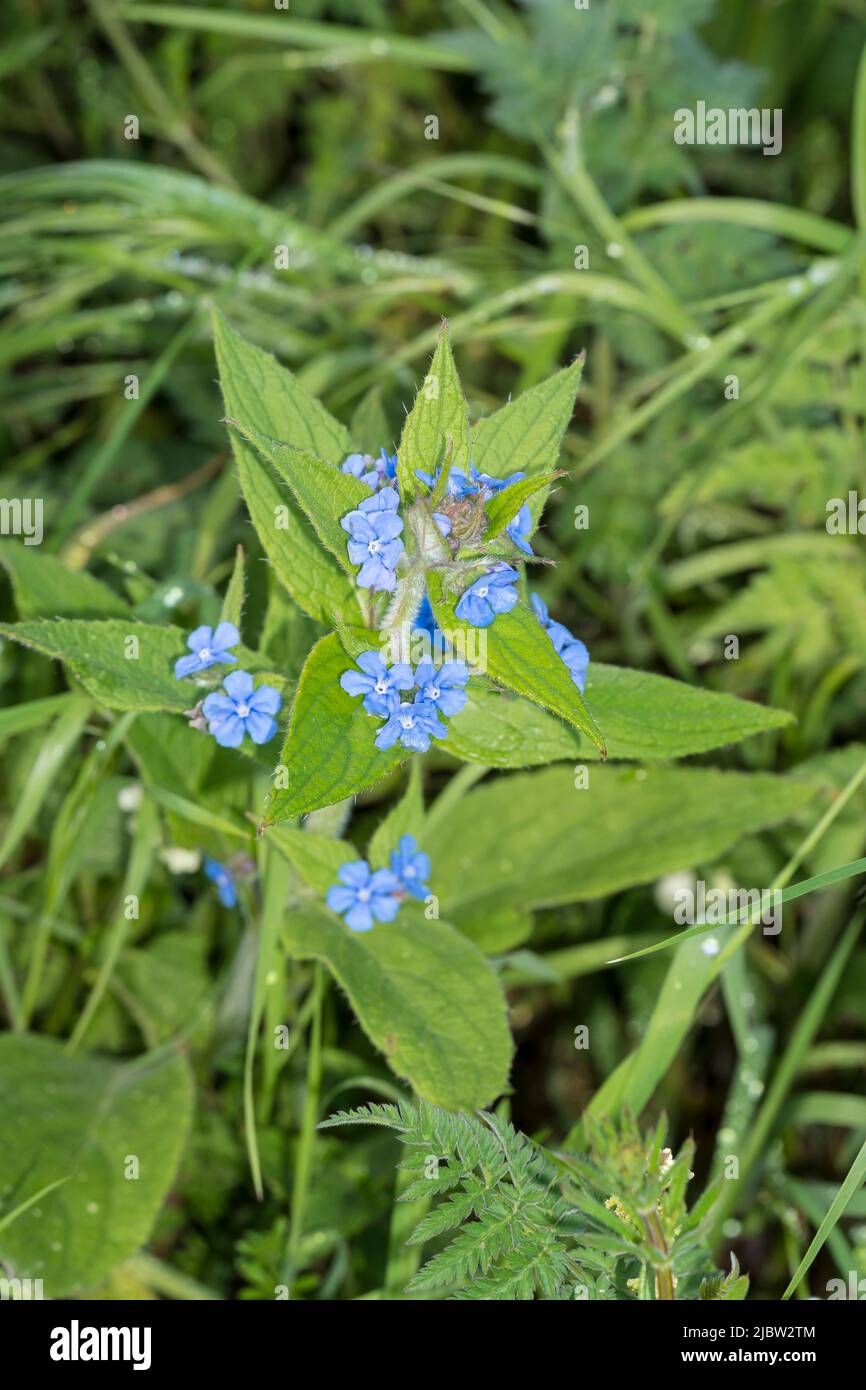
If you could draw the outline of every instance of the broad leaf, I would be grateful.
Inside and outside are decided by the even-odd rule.
[[[67,1179],[25,1210],[0,1232],[0,1263],[8,1277],[43,1279],[45,1299],[59,1299],[97,1285],[147,1241],[156,1216],[170,1188],[183,1148],[192,1110],[192,1084],[188,1064],[177,1052],[120,1064],[95,1057],[69,1057],[60,1042],[45,1037],[8,1035],[0,1039],[0,1080],[6,1129],[15,1139],[0,1146],[0,1190],[4,1195],[0,1216],[55,1181]],[[138,1161],[134,1177],[131,1159]]]
[[[447,326],[443,326],[428,372],[418,391],[414,404],[406,419],[398,448],[398,486],[404,506],[412,502],[418,489],[416,469],[434,474],[450,450],[450,464],[467,472],[469,464],[469,433],[467,407],[453,358]]]
[[[349,451],[348,432],[324,408],[304,391],[294,376],[269,354],[247,342],[217,313],[214,317],[215,344],[226,415],[248,422],[261,432],[307,451],[337,466]],[[332,558],[323,552],[309,523],[254,448],[232,432],[232,443],[244,497],[254,526],[273,569],[296,602],[310,617],[330,623],[334,613],[360,616],[352,584]]]
[[[336,883],[339,868],[346,863],[362,858],[355,846],[345,841],[283,825],[271,827],[265,832],[268,839],[291,864],[305,884],[319,897],[324,898],[329,888]]]
[[[501,478],[517,471],[533,474],[553,469],[557,461],[563,437],[573,415],[574,404],[583,371],[584,357],[582,353],[572,365],[528,390],[493,413],[477,422],[471,433],[472,460],[479,470]]]
[[[508,613],[499,615],[484,632],[486,643],[486,673],[496,681],[555,713],[586,734],[604,755],[605,749],[603,736],[567,670],[534,613],[521,602]],[[428,592],[438,625],[445,632],[464,634],[467,650],[471,650],[478,631],[455,617],[455,600],[444,596],[441,575],[432,571],[428,578]]]
[[[348,574],[354,575],[359,567],[350,564],[347,549],[348,535],[341,525],[341,518],[371,497],[370,489],[363,483],[311,454],[262,435],[248,424],[230,419],[229,424],[244,436],[273,467],[290,489],[295,501],[308,519],[321,542]]]
[[[405,793],[391,808],[377,827],[369,843],[368,858],[373,868],[388,867],[391,852],[396,848],[402,836],[411,835],[417,840],[420,849],[424,850],[423,831],[425,811],[423,796],[420,761],[414,757],[409,764],[408,784]]]
[[[381,387],[375,386],[366,393],[359,403],[352,417],[349,433],[354,451],[368,453],[374,458],[378,457],[380,449],[384,448],[390,455],[395,452],[390,423],[383,408]]]
[[[526,500],[564,475],[560,469],[539,476],[529,477],[510,484],[487,501],[485,508],[488,524],[484,537],[485,541],[493,540],[502,533],[516,516]]]
[[[0,633],[49,657],[62,661],[98,702],[112,709],[182,712],[194,705],[206,689],[194,679],[176,680],[173,671],[175,660],[186,652],[185,635],[178,627],[149,625],[129,618],[88,621],[67,619],[33,621],[0,626]],[[222,669],[245,669],[267,675],[268,682],[283,688],[281,677],[262,669],[267,665],[259,656],[240,647],[234,649],[238,657],[237,667]]]
[[[471,905],[474,912],[506,906],[522,909],[596,898],[716,859],[743,836],[790,817],[815,794],[813,784],[766,774],[745,774],[696,768],[632,767],[591,767],[588,786],[577,790],[570,767],[502,777],[469,793],[448,815],[431,827],[425,846],[432,860],[431,886],[448,918]]]
[[[468,1109],[488,1105],[506,1086],[512,1048],[501,985],[477,948],[445,921],[429,921],[406,905],[392,924],[378,924],[370,933],[352,933],[337,917],[324,909],[290,912],[286,917],[283,940],[291,957],[321,960],[336,978],[369,1038],[384,1054],[395,1073],[409,1082],[420,1097],[449,1109]]]
[[[610,761],[659,761],[684,757],[721,747],[792,722],[788,712],[698,688],[661,676],[591,662],[585,687],[593,713],[603,730]],[[449,725],[449,737],[442,746],[462,759],[505,768],[524,768],[559,761],[584,761],[597,759],[598,752],[591,742],[539,707],[506,692],[497,692],[479,678],[470,682],[468,705]]]
[[[2,542],[0,546],[0,562],[7,571],[11,580],[17,609],[21,619],[67,617],[104,618],[124,616],[128,611],[128,605],[105,584],[83,571],[71,571],[57,558],[20,543]]]
[[[364,712],[360,698],[350,697],[339,685],[340,676],[353,665],[337,636],[331,633],[314,646],[302,671],[292,708],[287,735],[280,759],[287,786],[277,785],[268,800],[263,824],[271,825],[335,803],[370,786],[395,769],[407,755],[400,747],[381,753],[373,743],[381,722]]]

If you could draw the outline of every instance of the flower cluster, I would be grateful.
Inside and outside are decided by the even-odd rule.
[[[220,746],[234,748],[241,746],[247,733],[255,744],[267,743],[277,731],[275,716],[281,708],[282,698],[278,690],[266,685],[254,689],[253,677],[247,671],[234,671],[224,678],[223,693],[212,691],[200,704],[188,712],[192,726],[203,731],[205,724]],[[238,659],[229,650],[240,642],[240,635],[236,626],[230,622],[221,622],[214,631],[208,626],[200,626],[188,635],[187,644],[193,654],[179,658],[175,664],[175,676],[180,679],[208,669],[214,665],[234,664]]]
[[[347,670],[340,678],[341,687],[351,696],[363,696],[363,706],[368,714],[386,720],[374,739],[376,748],[386,750],[398,745],[411,751],[427,752],[432,738],[446,738],[448,729],[442,717],[449,718],[458,713],[467,701],[466,687],[469,673],[462,661],[448,661],[437,669],[432,661],[421,661],[414,670],[408,663],[397,663],[387,666],[380,653],[370,650],[360,654],[355,661],[359,670]],[[401,694],[415,689],[414,699],[401,699]]]
[[[352,564],[362,566],[356,578],[359,587],[380,591],[394,592],[396,585],[396,567],[405,547],[402,539],[403,521],[398,513],[399,497],[396,488],[386,486],[341,518],[341,525],[348,534],[347,551]]]
[[[379,458],[375,459],[369,454],[355,453],[348,455],[341,467],[341,472],[350,474],[374,491],[387,485],[396,478],[397,468],[397,455],[387,455],[386,449],[381,448]]]
[[[390,857],[390,869],[372,870],[369,862],[364,859],[343,864],[338,871],[339,882],[329,889],[326,898],[328,907],[343,918],[347,926],[353,931],[366,932],[373,928],[375,922],[393,922],[407,894],[423,900],[429,891],[426,881],[430,872],[429,856],[418,850],[414,836],[404,835]]]
[[[590,657],[587,647],[562,624],[550,619],[547,607],[538,595],[534,594],[531,598],[532,607],[551,640],[555,649],[570,672],[573,682],[582,694],[584,688]]]
[[[455,499],[477,497],[483,502],[525,477],[524,473],[519,471],[504,479],[480,472],[471,464],[469,474],[458,468],[452,468],[446,486],[446,496]],[[532,555],[533,551],[528,538],[533,525],[529,506],[525,502],[506,528],[506,533],[516,546],[525,554]],[[432,490],[438,481],[440,470],[434,475],[417,469],[415,474]],[[450,525],[450,518],[443,517]],[[443,534],[447,535],[448,531],[443,529]]]

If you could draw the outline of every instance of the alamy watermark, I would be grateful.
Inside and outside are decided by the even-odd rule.
[[[721,145],[762,146],[763,156],[777,156],[782,150],[782,110],[778,108],[708,108],[706,102],[699,100],[695,109],[679,108],[674,113],[674,141],[680,145]]]
[[[43,539],[43,499],[21,498],[0,498],[0,535],[6,536],[13,535],[23,537],[25,545],[40,545]]]
[[[471,628],[466,631],[435,630],[432,634],[426,629],[414,627],[407,621],[398,627],[382,634],[382,658],[388,664],[403,662],[416,666],[423,661],[432,661],[437,668],[447,661],[461,660],[476,673],[485,673],[487,669],[487,631],[481,628]]]
[[[778,935],[782,925],[782,893],[777,889],[746,889],[734,887],[708,887],[703,880],[699,880],[692,886],[677,886],[673,892],[673,919],[679,925],[717,925],[749,922],[762,925],[764,935]]]

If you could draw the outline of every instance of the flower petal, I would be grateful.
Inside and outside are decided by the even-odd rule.
[[[253,691],[254,684],[252,675],[245,671],[235,671],[226,676],[223,683],[226,693],[236,702],[246,701]]]
[[[361,859],[356,861],[350,861],[340,866],[338,876],[341,882],[356,890],[367,886],[371,876],[369,863],[365,860]]]
[[[229,650],[240,642],[240,635],[236,626],[227,620],[219,623],[214,632],[212,645],[213,649],[221,652]]]
[[[209,730],[220,746],[230,748],[237,748],[243,743],[244,735],[244,722],[234,714],[227,717],[215,720],[210,723]]]
[[[204,648],[212,646],[212,628],[206,624],[198,627],[190,633],[187,639],[187,645],[192,651],[196,652]]]
[[[273,738],[277,731],[277,723],[270,715],[253,710],[245,720],[246,730],[255,745],[265,744]]]
[[[259,714],[276,715],[280,711],[282,704],[282,696],[276,688],[266,685],[257,687],[247,702],[250,709]]]

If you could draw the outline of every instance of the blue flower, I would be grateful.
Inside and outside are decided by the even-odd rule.
[[[547,627],[550,620],[547,606],[538,594],[531,594],[530,599],[531,605],[542,626]]]
[[[434,512],[433,515],[434,520],[441,535],[446,538],[450,535],[452,528],[452,523],[450,518],[445,514],[441,512]]]
[[[391,869],[405,890],[414,897],[424,899],[430,890],[425,881],[430,875],[430,861],[428,855],[418,850],[414,836],[404,835],[400,839],[398,848],[392,852],[390,857]]]
[[[229,649],[235,646],[240,640],[240,635],[235,625],[230,622],[220,622],[214,632],[210,626],[203,625],[192,631],[187,638],[187,645],[193,654],[179,658],[175,664],[174,671],[176,678],[180,679],[218,664],[232,664],[238,659],[231,655]]]
[[[498,614],[507,613],[514,607],[518,599],[517,591],[513,586],[519,577],[517,571],[506,565],[500,565],[478,579],[464,592],[455,610],[458,618],[476,627],[486,628],[491,625]]]
[[[356,577],[360,587],[393,592],[396,586],[396,566],[404,548],[400,535],[403,529],[403,522],[397,511],[399,496],[394,488],[386,487],[361,503],[341,519],[341,525],[350,535],[347,545],[350,562],[363,566]]]
[[[447,726],[440,720],[435,706],[421,698],[419,692],[413,702],[404,701],[390,715],[387,721],[378,732],[374,741],[377,748],[384,751],[389,749],[399,742],[401,746],[411,751],[425,752],[429,749],[431,738],[446,738]]]
[[[373,872],[365,859],[343,864],[338,871],[339,883],[328,890],[326,901],[329,908],[343,917],[350,930],[362,932],[371,930],[375,920],[381,922],[393,921],[400,907],[400,882],[392,872],[384,868]]]
[[[566,626],[549,618],[548,610],[542,599],[534,593],[531,597],[532,607],[551,640],[555,649],[570,672],[573,682],[582,694],[590,660],[590,655],[584,643],[575,637]]]
[[[387,718],[396,709],[400,702],[398,692],[412,689],[415,681],[411,667],[406,663],[396,663],[388,668],[380,654],[372,650],[360,654],[355,661],[361,671],[347,670],[340,678],[340,686],[351,696],[364,695],[363,707],[369,714]]]
[[[513,520],[507,526],[506,533],[520,550],[529,555],[534,553],[528,539],[532,528],[532,516],[528,505],[524,503]]]
[[[425,632],[434,637],[438,629],[428,594],[425,594],[413,624],[413,630]]]
[[[469,673],[465,665],[458,661],[446,661],[438,672],[431,661],[422,661],[415,669],[415,683],[419,688],[419,697],[439,711],[444,716],[451,717],[459,712],[465,705],[467,698],[465,687],[469,677]]]
[[[209,857],[205,856],[204,861],[204,871],[207,877],[216,885],[220,901],[226,908],[234,908],[237,904],[237,894],[234,879],[228,867]]]
[[[247,732],[254,743],[263,744],[269,741],[278,730],[274,717],[281,709],[282,697],[275,688],[264,685],[254,690],[253,676],[243,671],[229,673],[222,685],[226,693],[213,692],[206,697],[202,705],[203,714],[208,721],[209,730],[220,746],[235,748],[241,745]]]
[[[478,491],[477,485],[460,468],[452,467],[446,486],[446,496],[453,498],[459,498],[473,494]],[[438,482],[442,471],[440,467],[434,474],[421,470],[416,470],[416,476],[428,486],[432,492]],[[474,467],[471,472],[475,472]]]
[[[353,453],[346,458],[341,467],[341,472],[351,475],[367,485],[371,490],[375,488],[379,479],[374,460],[369,454]]]
[[[348,455],[341,467],[341,471],[357,478],[374,491],[384,483],[395,478],[397,470],[397,456],[387,454],[383,447],[377,460],[368,454],[356,453]]]
[[[512,484],[522,480],[527,475],[519,470],[505,479],[482,473],[477,473],[473,467],[472,471],[475,480],[481,489],[492,495],[502,491]]]

